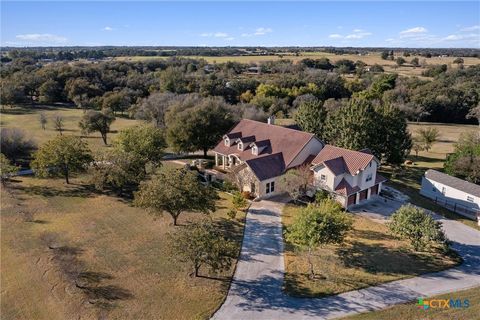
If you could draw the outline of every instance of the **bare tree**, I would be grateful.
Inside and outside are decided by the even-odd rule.
[[[62,131],[64,130],[64,126],[63,117],[59,115],[56,115],[54,120],[54,124],[55,130],[59,131],[60,135],[62,135]]]
[[[40,113],[39,117],[39,121],[43,130],[47,129],[46,128],[47,121],[47,117],[46,117],[45,113],[41,112],[43,113]]]

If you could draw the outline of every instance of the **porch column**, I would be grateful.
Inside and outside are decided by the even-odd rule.
[[[359,192],[355,194],[356,198],[355,204],[356,203],[357,205],[360,201],[360,192]]]
[[[226,156],[222,155],[222,166],[225,171],[226,168]]]
[[[215,153],[215,166],[218,167],[219,163],[218,153]]]

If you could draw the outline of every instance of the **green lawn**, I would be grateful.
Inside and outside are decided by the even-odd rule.
[[[444,257],[439,254],[414,252],[408,243],[397,239],[390,235],[387,228],[384,224],[377,223],[367,218],[355,216],[353,230],[342,245],[330,245],[316,250],[313,259],[316,271],[321,277],[313,280],[308,277],[308,267],[306,255],[297,251],[287,242],[285,246],[285,291],[293,296],[320,297],[363,288],[395,280],[412,277],[421,274],[445,269],[455,266],[459,261],[454,257]],[[286,205],[282,215],[283,226],[289,226],[301,208],[291,205]]]
[[[470,304],[469,308],[440,308],[424,310],[420,309],[416,306],[417,301],[405,304],[400,304],[384,310],[361,314],[345,318],[345,320],[375,320],[379,319],[386,320],[397,320],[399,319],[406,320],[472,320],[479,319],[480,311],[480,287],[471,289],[428,298],[431,299],[448,299],[461,300],[468,299]]]
[[[27,177],[23,177],[12,184],[13,196],[2,190],[1,231],[1,284],[1,319],[96,319],[101,315],[106,315],[108,319],[204,319],[209,317],[223,302],[234,268],[220,274],[209,274],[207,270],[201,270],[202,278],[193,278],[188,275],[192,271],[184,264],[174,260],[175,252],[171,251],[167,234],[183,227],[173,227],[169,214],[155,220],[144,210],[132,207],[129,201],[119,198],[95,192],[85,181],[85,177],[75,177],[70,185],[65,185],[62,179],[45,180]],[[108,297],[113,295],[110,306],[102,308],[91,303],[62,269],[62,260],[47,245],[45,239],[57,237],[57,243],[76,253],[73,262],[86,272],[101,279],[96,292]],[[240,214],[235,221],[226,219],[226,212],[231,206],[230,195],[220,193],[217,211],[210,216],[236,241],[240,244],[243,235],[244,213]],[[200,213],[186,213],[179,218],[180,225],[205,217]],[[25,212],[34,214],[33,222],[24,222]]]
[[[78,124],[83,114],[83,110],[75,108],[70,108],[54,106],[38,105],[33,106],[25,105],[12,108],[7,107],[0,111],[0,127],[15,128],[19,128],[25,131],[27,136],[33,139],[40,145],[59,134],[54,128],[53,121],[58,114],[64,119],[64,125],[65,129],[63,134],[80,136],[81,134]],[[117,117],[111,126],[111,132],[108,136],[108,143],[112,142],[119,130],[135,125],[140,121],[121,117]],[[104,148],[103,142],[99,133],[91,133],[86,139],[93,150]],[[39,115],[43,112],[47,117],[47,121],[46,130],[42,130],[39,120]]]

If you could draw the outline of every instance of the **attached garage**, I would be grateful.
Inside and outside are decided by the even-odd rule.
[[[360,197],[359,201],[363,201],[363,200],[367,199],[367,195],[368,189],[364,190],[363,189],[360,193]]]
[[[353,194],[348,197],[347,206],[349,206],[355,204],[356,196],[356,194]]]

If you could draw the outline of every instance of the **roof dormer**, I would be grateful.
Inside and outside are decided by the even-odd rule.
[[[224,145],[228,147],[230,147],[231,140],[226,136],[224,138]]]
[[[241,140],[237,140],[237,148],[239,151],[243,151],[244,149],[244,145],[242,141]]]

